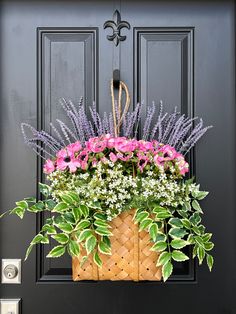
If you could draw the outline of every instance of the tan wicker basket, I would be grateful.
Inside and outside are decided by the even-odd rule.
[[[149,234],[146,231],[138,232],[138,225],[133,223],[133,217],[135,210],[131,210],[122,213],[111,222],[110,224],[112,228],[111,230],[113,234],[111,238],[112,255],[106,255],[100,254],[103,263],[101,269],[93,262],[92,257],[89,257],[82,267],[80,266],[81,258],[73,258],[72,263],[73,281],[87,280],[121,280],[140,281],[142,280],[157,281],[161,280],[161,267],[157,267],[156,263],[158,256],[157,252],[150,251],[151,246]]]

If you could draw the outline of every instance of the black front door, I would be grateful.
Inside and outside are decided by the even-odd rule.
[[[22,298],[22,314],[63,314],[68,313],[95,314],[171,313],[180,314],[211,314],[236,313],[236,306],[233,293],[235,274],[235,255],[236,251],[235,234],[235,178],[235,62],[234,1],[85,1],[62,0],[34,1],[1,1],[0,22],[1,51],[0,56],[0,78],[1,178],[1,212],[11,208],[16,200],[37,194],[37,181],[41,179],[42,172],[34,154],[23,143],[19,122],[26,122],[49,130],[49,122],[64,118],[57,101],[62,97],[78,102],[82,95],[89,106],[94,99],[100,111],[109,111],[111,104],[109,84],[114,69],[120,70],[122,80],[128,85],[133,103],[144,101],[145,105],[162,99],[166,110],[170,111],[176,106],[184,113],[203,117],[206,124],[213,124],[214,128],[197,147],[191,159],[191,169],[205,190],[210,190],[210,195],[204,203],[204,222],[214,234],[215,250],[215,266],[211,275],[205,266],[201,267],[191,261],[178,266],[168,283],[156,282],[72,282],[71,277],[71,261],[69,257],[55,260],[46,259],[47,250],[39,246],[23,265],[22,283],[18,285],[1,284],[1,298]],[[0,223],[0,238],[1,258],[23,258],[27,246],[42,221],[42,217],[28,216],[21,222],[15,217],[7,217]],[[130,23],[130,29],[122,28],[119,34],[127,38],[120,42],[106,38],[116,30],[115,26],[104,29],[104,22],[114,19],[113,14],[116,9],[121,13],[121,19]]]

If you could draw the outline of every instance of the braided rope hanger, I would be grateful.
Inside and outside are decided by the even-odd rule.
[[[111,86],[110,84],[111,89],[112,107],[112,112],[114,125],[114,129],[115,137],[119,136],[121,126],[124,118],[129,108],[130,104],[130,97],[127,85],[122,81],[119,82],[118,102],[117,103],[117,113],[116,110],[116,102],[114,94],[114,83],[112,79],[111,81]],[[124,109],[122,113],[122,94],[123,90],[125,93],[126,99]]]

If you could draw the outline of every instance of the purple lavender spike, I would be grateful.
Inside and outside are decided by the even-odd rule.
[[[58,141],[51,135],[43,130],[42,129],[41,133],[44,137],[48,139],[58,151],[61,147],[62,149],[62,146],[59,141]]]
[[[44,154],[48,155],[48,156],[53,158],[54,156],[44,148],[36,143],[35,139],[30,140],[32,139],[28,140],[27,145],[32,148],[33,147],[34,149],[38,149],[36,150],[44,153]],[[40,155],[41,157],[44,155]],[[39,152],[37,153],[41,154]]]
[[[63,133],[65,137],[69,144],[71,143],[71,141],[69,137],[69,135],[76,141],[77,139],[75,135],[72,131],[65,123],[58,119],[56,121],[58,122]]]
[[[132,130],[133,122],[132,124],[133,113],[129,112],[127,114],[127,127],[125,135],[126,137],[130,137]]]
[[[93,126],[91,122],[92,121],[88,121],[89,123],[90,131],[92,136],[90,137],[95,137],[95,134]]]
[[[60,141],[61,147],[61,148],[66,146],[66,145],[61,135],[57,129],[53,124],[53,123],[50,122],[50,125],[53,130],[57,136],[59,141]]]
[[[81,126],[83,130],[84,135],[84,139],[86,140],[90,138],[92,135],[90,125],[87,117],[86,114],[84,105],[82,106],[81,107],[80,113],[81,115],[80,119],[81,123]]]
[[[122,131],[123,135],[125,135],[127,128],[127,113],[126,113],[123,118],[122,127]]]
[[[159,124],[163,123],[167,115],[167,113],[165,113],[161,118],[159,117],[157,122],[154,126],[152,130],[152,132],[150,138],[152,140],[153,140],[158,129],[159,125]]]
[[[79,123],[78,119],[75,114],[71,111],[69,111],[68,110],[67,115],[70,119],[74,129],[77,140],[78,139],[80,138],[79,129]]]
[[[74,133],[70,127],[60,120],[57,121],[60,127],[60,132],[51,122],[50,125],[56,137],[44,131],[38,131],[33,127],[25,122],[21,124],[22,133],[25,141],[37,154],[44,158],[44,154],[51,156],[51,151],[55,153],[61,148],[66,146],[65,141],[69,142],[79,140],[83,143],[91,137],[99,136],[106,133],[110,133],[114,137],[114,126],[112,112],[108,116],[105,112],[102,119],[97,111],[95,103],[89,108],[92,118],[88,118],[81,98],[78,108],[71,101],[67,102],[65,99],[61,99],[61,105],[69,119],[74,129]],[[150,128],[155,112],[155,107],[154,102],[152,107],[148,107],[143,129],[143,139],[151,139],[157,138],[159,142],[172,145],[178,151],[187,154],[189,151],[211,126],[203,128],[203,124],[202,119],[193,129],[193,123],[196,118],[188,118],[178,112],[176,108],[174,112],[170,114],[167,113],[163,114],[163,106],[161,101],[160,106],[159,113],[149,136]],[[124,136],[131,137],[134,131],[134,137],[137,138],[138,128],[141,116],[141,111],[143,103],[137,105],[131,110],[124,115],[122,130]],[[33,134],[31,139],[26,133],[27,128]],[[116,115],[119,115],[116,103]],[[42,143],[44,147],[40,146],[38,142]]]
[[[41,133],[40,131],[37,137],[37,139],[43,143],[44,143],[44,145],[49,147],[49,149],[55,153],[59,150],[58,147],[54,146],[47,137],[42,134],[42,130]]]
[[[113,118],[112,113],[109,113],[109,120],[108,118],[109,122],[109,133],[112,135],[110,136],[114,136],[115,135],[114,126]]]
[[[25,143],[29,145],[30,144],[33,142],[35,142],[39,141],[44,144],[50,147],[50,149],[54,151],[55,152],[59,150],[61,146],[60,145],[55,138],[54,138],[46,132],[44,131],[37,131],[35,128],[28,124],[24,123],[22,123],[21,126],[21,128]],[[29,139],[25,132],[25,127],[29,129],[32,133],[34,137]]]
[[[208,130],[211,128],[212,128],[212,126],[208,126],[203,129],[202,129],[197,133],[195,135],[192,139],[187,145],[187,150],[180,149],[182,153],[183,151],[185,156],[194,146],[197,142],[207,131]]]
[[[166,117],[163,133],[161,140],[161,142],[165,143],[165,142],[168,138],[171,132],[172,128],[174,124],[178,113],[177,112],[177,108],[176,106],[174,112],[170,114]]]
[[[89,107],[89,108],[91,115],[95,128],[95,129],[98,133],[99,127],[99,125],[97,119],[97,115],[95,102],[93,102],[93,106],[91,107]]]
[[[176,138],[178,135],[178,133],[184,120],[185,115],[184,114],[179,117],[179,118],[176,122],[174,126],[173,130],[168,140],[168,144],[172,146],[173,146],[174,142],[175,142]]]
[[[70,99],[69,103],[72,110],[74,114],[78,117],[78,110],[77,109],[71,100]],[[83,101],[83,97],[81,97],[78,105],[78,109],[81,105],[82,107]]]
[[[144,140],[147,140],[148,138],[149,131],[150,127],[155,111],[155,104],[153,101],[152,107],[148,107],[147,112],[147,114],[143,130],[143,136]]]
[[[104,133],[109,133],[109,126],[107,114],[108,113],[104,112],[103,117],[102,123],[104,131]]]
[[[134,136],[137,140],[138,132],[138,128],[140,123],[141,117],[141,112],[144,104],[142,101],[140,104],[139,102],[136,106],[137,109],[138,107],[137,112],[136,118],[135,125],[136,123],[135,129]]]

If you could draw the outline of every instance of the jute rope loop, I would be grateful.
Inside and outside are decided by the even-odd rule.
[[[115,137],[119,136],[120,130],[123,120],[129,108],[130,104],[130,97],[127,85],[122,81],[120,81],[119,85],[118,98],[117,105],[116,107],[116,102],[114,94],[114,87],[113,80],[111,80],[111,88],[112,108],[112,112],[114,125],[114,129]],[[123,112],[122,111],[122,94],[123,90],[125,92],[126,100],[125,99],[125,104]]]

